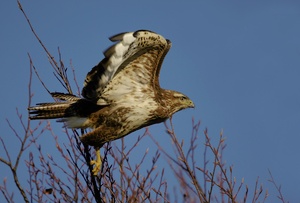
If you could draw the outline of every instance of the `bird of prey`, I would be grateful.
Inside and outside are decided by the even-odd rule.
[[[55,92],[50,94],[58,101],[53,103],[40,103],[35,106],[28,108],[31,119],[59,119],[58,121],[64,122],[66,127],[71,128],[91,128],[92,130],[80,137],[82,142],[91,146],[94,146],[96,150],[97,160],[90,161],[94,166],[93,172],[95,176],[100,170],[101,163],[100,148],[107,142],[121,138],[143,127],[162,122],[169,118],[175,113],[181,110],[194,107],[194,103],[185,95],[179,92],[161,88],[159,84],[159,75],[162,63],[171,46],[170,40],[166,39],[162,36],[154,32],[146,30],[140,30],[133,32],[129,32],[118,34],[109,39],[116,43],[104,52],[105,58],[87,74],[82,91],[83,98],[68,94]]]

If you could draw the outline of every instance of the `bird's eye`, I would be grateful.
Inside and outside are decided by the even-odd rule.
[[[182,101],[186,100],[186,98],[187,97],[183,96],[179,99]]]

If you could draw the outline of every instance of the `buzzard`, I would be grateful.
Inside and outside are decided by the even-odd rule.
[[[194,104],[188,97],[179,92],[170,90],[162,89],[159,84],[159,74],[163,60],[171,46],[171,42],[160,35],[148,30],[137,30],[139,31],[117,34],[109,39],[116,43],[104,52],[105,58],[87,74],[82,91],[82,98],[69,94],[55,92],[50,94],[58,101],[54,103],[40,103],[35,106],[28,108],[31,119],[59,119],[58,121],[64,122],[66,127],[71,128],[91,128],[92,130],[81,137],[82,142],[89,145],[94,146],[96,150],[97,160],[90,161],[94,166],[93,172],[95,176],[98,173],[101,165],[100,148],[107,142],[121,138],[138,129],[157,123],[163,122],[177,112],[186,108],[193,108]]]

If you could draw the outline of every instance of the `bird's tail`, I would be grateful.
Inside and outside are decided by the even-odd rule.
[[[28,108],[29,112],[29,119],[33,120],[42,119],[59,119],[60,122],[65,122],[67,127],[72,128],[81,128],[90,127],[88,121],[88,116],[92,113],[97,111],[104,107],[98,105],[95,103],[88,100],[79,98],[74,95],[55,92],[51,94],[53,98],[58,99],[58,102],[48,103],[40,103],[35,106]]]
[[[72,104],[76,103],[80,98],[70,94],[68,94],[53,92],[55,93],[51,93],[52,97],[60,100],[59,102],[47,103],[38,103],[37,106],[30,107],[28,108],[30,116],[28,117],[32,120],[43,119],[52,119],[59,118],[68,117],[72,116],[71,109],[68,108],[70,108]]]

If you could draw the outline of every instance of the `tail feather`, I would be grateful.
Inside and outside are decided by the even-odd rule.
[[[73,95],[55,92],[51,94],[53,98],[59,99],[59,102],[49,103],[40,103],[35,106],[28,108],[29,112],[29,119],[33,120],[42,119],[60,119],[57,121],[65,122],[68,127],[81,127],[86,125],[86,121],[90,114],[99,110],[106,106],[100,106],[93,102],[85,99],[82,99]]]
[[[70,109],[71,105],[75,103],[77,103],[75,102],[81,99],[71,94],[60,93],[58,92],[54,92],[50,95],[54,98],[61,100],[55,103],[38,103],[37,106],[29,107],[28,109],[30,114],[29,118],[33,120],[40,119],[53,119],[74,116],[75,112],[73,113],[72,114],[72,109]]]
[[[50,119],[61,118],[66,116],[66,110],[70,107],[71,103],[69,102],[63,102],[59,103],[41,103],[37,104],[38,106],[29,107],[28,109],[29,111],[30,116],[28,117],[32,120],[41,119]]]
[[[51,95],[54,99],[55,98],[65,101],[76,101],[80,100],[80,98],[74,95],[70,94],[63,93],[57,92],[52,92]]]

